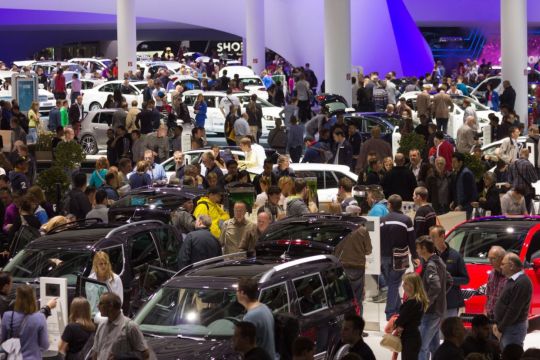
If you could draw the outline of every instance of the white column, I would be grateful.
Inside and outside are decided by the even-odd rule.
[[[243,45],[246,53],[246,65],[252,67],[256,74],[260,74],[265,67],[265,37],[264,4],[264,0],[246,0],[246,26],[245,41]]]
[[[135,0],[117,0],[117,30],[118,52],[118,75],[119,79],[123,79],[123,74],[132,69],[135,73],[136,67],[136,25]]]
[[[528,59],[527,48],[527,0],[501,0],[501,38],[502,72],[503,80],[509,80],[516,92],[515,112],[519,115],[521,122],[525,124],[525,128],[527,128],[528,118],[528,109],[527,92],[528,88],[527,73],[527,63]]]
[[[329,93],[333,93],[341,95],[351,104],[352,99],[351,70],[351,9],[350,0],[324,0],[324,64],[325,86],[325,92]]]

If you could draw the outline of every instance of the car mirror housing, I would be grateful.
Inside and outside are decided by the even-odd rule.
[[[538,258],[536,258],[532,260],[532,266],[534,270],[539,271],[540,269],[540,257]]]

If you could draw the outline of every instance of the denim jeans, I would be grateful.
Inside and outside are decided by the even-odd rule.
[[[29,128],[29,132],[27,136],[27,143],[30,144],[35,144],[37,141],[38,133],[37,135],[37,130],[34,126],[33,128]]]
[[[440,344],[439,330],[441,322],[441,318],[438,314],[427,313],[423,315],[419,329],[422,342],[420,353],[418,359],[421,360],[428,360],[431,352],[432,357]]]
[[[387,285],[388,289],[387,296],[387,300],[385,310],[387,320],[389,320],[392,315],[399,313],[399,309],[401,305],[401,299],[399,295],[399,288],[405,271],[395,271],[393,268],[393,262],[392,257],[381,257],[381,271],[383,275]]]
[[[345,268],[345,272],[350,282],[354,295],[359,307],[360,311],[360,316],[364,315],[363,314],[364,286],[365,286],[365,269],[349,268]]]
[[[513,325],[507,326],[502,333],[501,337],[500,342],[501,349],[504,349],[507,345],[512,344],[518,344],[523,347],[524,340],[527,333],[528,321],[523,322],[517,323]]]

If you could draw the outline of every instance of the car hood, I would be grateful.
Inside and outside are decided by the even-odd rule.
[[[176,359],[180,360],[207,359],[242,359],[232,348],[230,339],[216,340],[197,340],[188,338],[184,339],[172,337],[165,337],[163,338],[147,338],[147,342],[149,346],[155,354],[157,359],[169,360]]]

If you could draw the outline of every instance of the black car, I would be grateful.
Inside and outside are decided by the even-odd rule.
[[[159,187],[145,187],[136,189],[131,191],[113,204],[109,210],[109,222],[117,222],[135,221],[147,219],[154,219],[169,223],[172,212],[181,207],[185,206],[187,202],[192,201],[200,197],[204,192],[202,189],[185,187],[170,185]]]
[[[361,136],[363,142],[371,138],[371,129],[376,126],[381,127],[381,138],[391,144],[392,144],[392,136],[394,129],[400,125],[401,117],[397,116],[389,116],[385,113],[373,112],[358,112],[354,113],[349,113],[344,116],[345,123],[348,125],[352,123],[356,125]]]
[[[300,216],[289,217],[271,224],[260,239],[256,247],[256,251],[257,255],[280,256],[295,258],[321,254],[332,254],[335,246],[349,234],[361,225],[369,225],[365,218],[361,217],[346,215],[333,215],[321,213],[322,214],[308,214]]]
[[[249,277],[257,280],[260,286],[259,300],[271,309],[275,318],[286,316],[297,319],[301,334],[311,338],[316,344],[316,358],[324,358],[326,351],[338,343],[341,324],[345,315],[356,311],[353,293],[349,282],[338,259],[330,255],[319,255],[286,262],[279,257],[257,258],[244,258],[244,252],[207,260],[188,266],[161,287],[137,314],[134,320],[147,337],[148,343],[158,359],[238,359],[231,346],[234,324],[243,318],[245,310],[236,300],[237,283],[240,277]],[[282,339],[277,331],[276,346],[278,351]]]
[[[148,220],[121,225],[103,224],[94,219],[70,223],[57,228],[50,234],[42,236],[31,242],[12,259],[3,270],[12,273],[14,285],[26,283],[34,284],[39,289],[39,277],[61,277],[67,279],[69,303],[75,295],[85,295],[85,291],[92,282],[96,286],[107,286],[87,277],[92,273],[92,262],[94,254],[101,250],[108,254],[115,273],[119,275],[122,281],[124,290],[124,310],[126,314],[132,313],[131,308],[138,301],[139,287],[139,277],[143,276],[148,265],[155,265],[172,271],[177,269],[177,257],[183,236],[173,227],[156,220]]]

